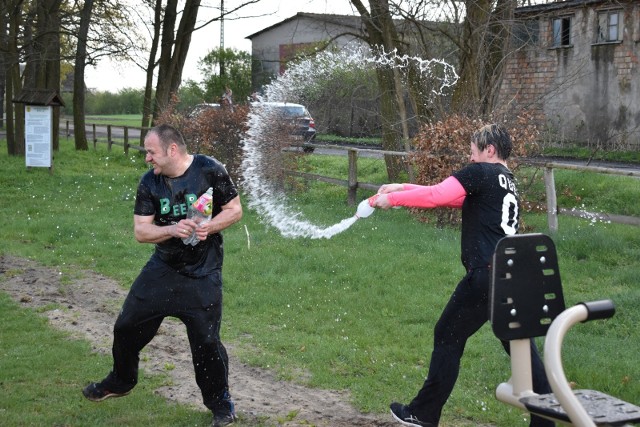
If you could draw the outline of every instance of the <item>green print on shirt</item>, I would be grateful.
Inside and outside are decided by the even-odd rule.
[[[170,203],[170,199],[166,198],[159,199],[160,205],[160,214],[165,215],[171,212],[173,216],[182,216],[187,214],[188,210],[188,206],[192,205],[197,199],[197,196],[194,194],[187,194],[185,197],[186,201],[187,202],[171,206]]]

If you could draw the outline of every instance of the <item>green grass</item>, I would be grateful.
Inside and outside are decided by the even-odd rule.
[[[246,207],[243,220],[225,232],[225,315],[222,340],[233,344],[242,361],[270,369],[282,378],[315,387],[350,390],[354,405],[364,411],[385,413],[391,400],[409,400],[422,384],[429,361],[433,327],[452,290],[463,273],[459,260],[459,231],[417,222],[404,210],[381,211],[357,222],[348,230],[328,240],[286,239]],[[55,156],[53,176],[45,169],[25,169],[23,158],[7,157],[5,142],[1,146],[0,213],[8,225],[0,228],[1,253],[24,257],[70,272],[78,268],[95,270],[128,287],[153,249],[135,242],[132,235],[132,209],[138,179],[146,168],[140,154],[127,156],[99,145],[97,151],[74,152],[72,141],[63,140]],[[165,402],[151,393],[163,378],[143,377],[136,394],[97,406],[78,397],[84,380],[107,372],[111,358],[94,354],[87,342],[64,339],[33,312],[19,308],[5,296],[0,299],[0,413],[9,425],[105,425],[117,422],[126,425],[202,425],[209,422],[208,415]],[[599,389],[635,403],[640,403],[640,371],[636,365],[640,330],[640,289],[637,276],[640,253],[640,230],[636,227],[592,222],[560,216],[559,232],[555,236],[568,304],[611,297],[618,307],[614,319],[577,326],[565,347],[567,375],[581,387]],[[509,377],[509,361],[487,324],[468,343],[459,381],[443,413],[443,426],[489,423],[502,427],[525,425],[522,412],[495,401],[494,387]],[[298,180],[289,202],[314,223],[329,226],[353,214],[355,208],[346,204],[346,188]],[[595,207],[609,191],[617,194],[621,211],[638,202],[632,178],[609,181],[599,190],[595,176],[583,177],[556,173],[558,189],[562,184],[593,195]],[[344,179],[345,160],[310,155],[306,167],[315,173],[326,172]],[[379,162],[360,159],[359,182],[384,182],[384,170]],[[525,214],[525,222],[534,231],[546,232],[546,214]],[[43,392],[54,385],[60,390],[50,408]],[[371,192],[361,191],[358,198],[367,197]]]
[[[640,180],[636,178],[588,172],[554,169],[554,175],[558,207],[570,209],[574,208],[594,213],[604,213],[640,217],[640,204],[633,201],[640,200]],[[529,200],[545,200],[543,173],[542,169],[524,168],[520,173],[520,190],[525,192]]]
[[[93,353],[88,343],[72,339],[48,326],[46,320],[29,310],[22,309],[5,294],[0,292],[0,308],[2,323],[0,330],[0,371],[2,375],[0,382],[0,411],[2,418],[0,424],[8,426],[86,426],[109,425],[162,426],[208,426],[211,420],[209,414],[179,405],[167,403],[165,399],[155,394],[154,389],[163,385],[161,377],[145,377],[134,393],[124,399],[97,404],[85,400],[79,391],[87,384],[87,378],[94,378],[97,372],[108,372],[111,366],[107,358]]]
[[[329,134],[316,134],[316,142],[341,143],[349,144],[366,145],[377,146],[378,148],[381,144],[381,138],[377,137],[345,137]]]
[[[114,126],[122,126],[139,127],[141,126],[142,118],[141,114],[124,114],[120,115],[87,115],[85,118],[86,123],[90,123],[101,124],[105,125],[110,124]]]

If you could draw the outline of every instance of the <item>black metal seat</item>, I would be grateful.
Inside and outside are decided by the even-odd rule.
[[[571,390],[565,377],[561,361],[560,350],[564,333],[575,323],[614,316],[615,308],[610,300],[585,303],[566,309],[563,295],[555,246],[551,238],[542,234],[526,234],[506,237],[498,242],[492,264],[492,279],[490,301],[490,319],[494,333],[499,338],[510,342],[512,376],[508,382],[500,384],[496,391],[496,397],[500,400],[546,418],[562,423],[583,426],[619,426],[640,423],[640,407],[594,390]],[[554,393],[541,395],[534,393],[532,389],[530,349],[531,338],[545,336],[545,369]]]

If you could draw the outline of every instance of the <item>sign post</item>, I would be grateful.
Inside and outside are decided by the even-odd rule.
[[[51,175],[53,172],[53,148],[57,146],[59,136],[58,131],[59,123],[55,123],[59,116],[59,107],[65,104],[55,89],[30,88],[23,88],[22,92],[11,102],[24,104],[25,112],[25,132],[24,136],[25,150],[25,159],[27,168],[34,167],[48,167]]]
[[[48,167],[52,173],[52,130],[53,106],[45,106],[25,105],[25,158],[27,167]]]

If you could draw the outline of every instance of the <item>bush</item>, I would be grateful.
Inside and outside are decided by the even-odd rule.
[[[232,109],[227,108],[219,109],[207,109],[195,115],[191,115],[175,110],[179,102],[175,97],[168,107],[161,111],[154,125],[169,124],[181,131],[185,139],[189,152],[204,154],[215,158],[224,164],[231,177],[235,182],[239,182],[242,157],[242,141],[246,128],[248,106],[237,106]]]
[[[432,185],[442,181],[467,164],[469,160],[470,144],[472,134],[486,123],[481,120],[461,115],[452,115],[435,123],[424,125],[412,141],[416,151],[409,156],[415,168],[415,179],[417,184],[424,185]],[[499,121],[504,123],[512,138],[513,148],[509,164],[511,170],[515,172],[519,168],[518,158],[527,156],[537,151],[536,139],[538,135],[537,127],[525,111],[510,121],[505,119]],[[428,211],[420,210],[414,210],[421,220],[428,221],[434,219],[438,225],[455,224],[460,222],[460,210],[448,208],[439,208]],[[521,191],[521,202],[524,197]]]
[[[246,125],[248,106],[237,106],[232,109],[228,108],[206,110],[194,117],[188,117],[184,131],[189,141],[188,146],[192,152],[209,155],[222,162],[235,182],[239,182],[241,173],[240,169],[243,155],[242,142],[243,136],[246,131]]]

